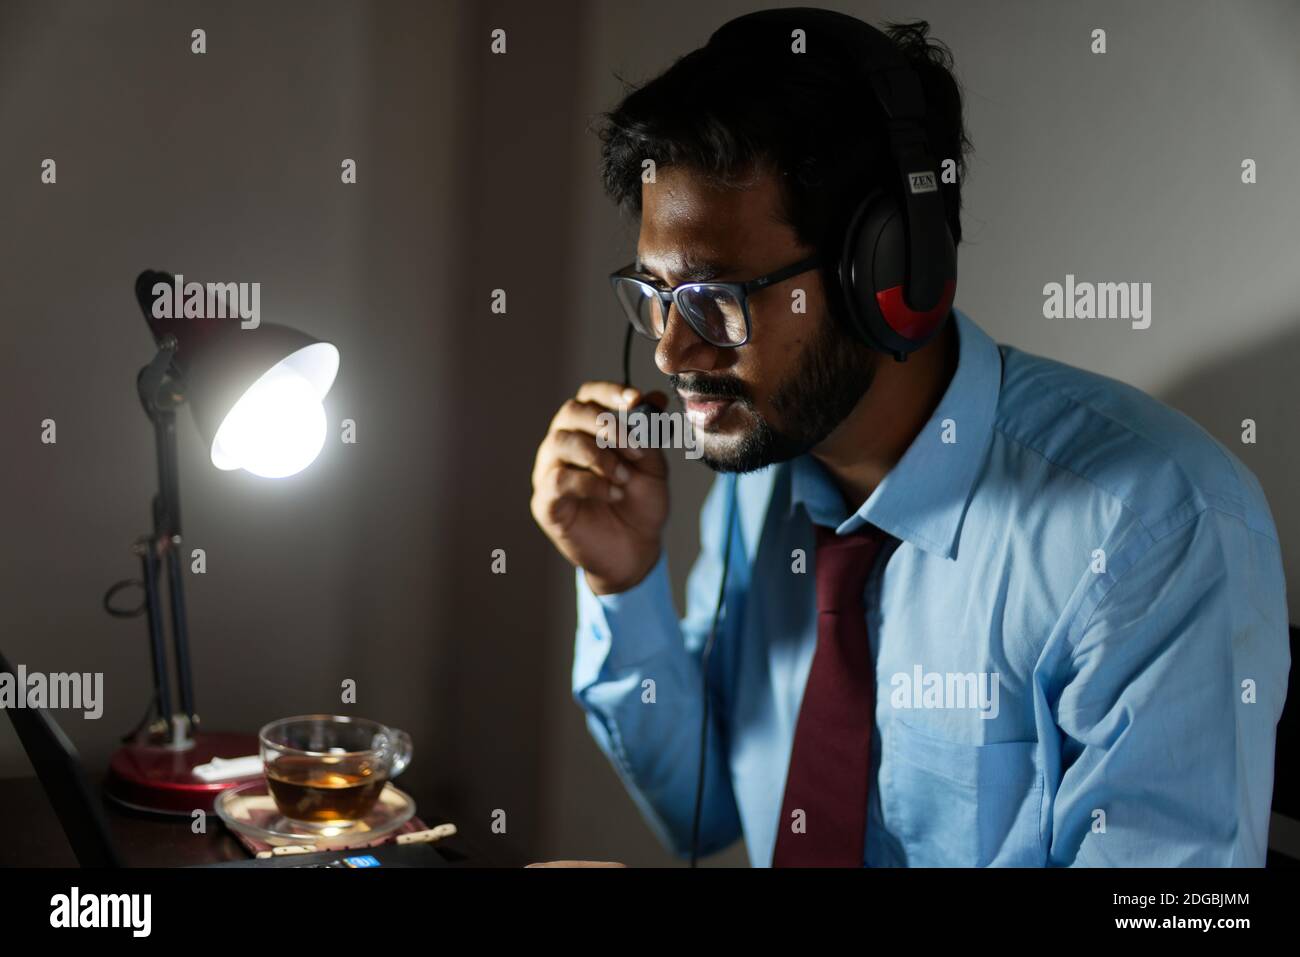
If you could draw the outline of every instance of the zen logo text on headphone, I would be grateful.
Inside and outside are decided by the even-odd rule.
[[[908,173],[908,177],[911,194],[918,194],[936,192],[938,188],[935,173],[930,171]]]

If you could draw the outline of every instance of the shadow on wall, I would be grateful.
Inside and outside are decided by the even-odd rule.
[[[1294,491],[1300,486],[1300,444],[1296,444],[1297,370],[1300,366],[1300,318],[1291,330],[1281,336],[1208,362],[1161,390],[1160,399],[1195,420],[1240,459],[1258,478],[1267,498],[1282,546],[1287,582],[1300,581],[1300,559],[1293,550],[1288,555],[1287,544],[1300,538],[1300,507]],[[1243,443],[1243,419],[1255,422],[1255,443]],[[1291,622],[1295,624],[1300,614],[1291,606]]]

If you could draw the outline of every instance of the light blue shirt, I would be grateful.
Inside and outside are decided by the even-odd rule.
[[[646,580],[622,594],[596,597],[577,571],[579,620],[571,682],[592,733],[660,841],[679,855],[689,854],[702,716],[700,655],[715,606],[732,483],[737,506],[724,614],[709,664],[715,699],[701,831],[701,854],[721,850],[743,836],[753,866],[770,866],[780,819],[794,732],[816,642],[814,522],[849,532],[870,521],[899,540],[879,557],[863,593],[877,686],[864,861],[867,866],[1261,866],[1265,863],[1277,725],[1289,680],[1288,617],[1278,535],[1258,480],[1236,457],[1188,418],[1124,383],[997,343],[956,309],[960,362],[946,394],[904,455],[856,512],[849,514],[825,470],[808,455],[746,476],[718,476],[701,511],[701,551],[688,579],[686,617],[678,621],[664,556]]]

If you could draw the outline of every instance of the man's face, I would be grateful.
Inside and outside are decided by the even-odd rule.
[[[737,348],[719,348],[702,339],[683,319],[674,305],[655,353],[656,363],[679,393],[707,464],[718,471],[750,471],[806,453],[819,445],[852,410],[871,383],[878,356],[848,336],[830,316],[819,272],[814,269],[752,293],[748,300],[752,327],[749,342]],[[780,221],[778,181],[770,171],[756,173],[747,189],[719,189],[688,167],[659,168],[655,182],[643,184],[638,256],[642,270],[670,287],[689,281],[748,281],[808,257],[814,251],[800,244],[792,227]],[[806,312],[795,312],[797,290],[802,290]]]

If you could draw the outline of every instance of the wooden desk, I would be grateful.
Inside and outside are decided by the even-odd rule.
[[[249,859],[249,853],[213,813],[207,817],[207,834],[192,834],[190,818],[152,815],[124,808],[102,796],[102,775],[91,775],[90,783],[100,794],[112,839],[128,867],[174,867]],[[78,862],[37,778],[33,777],[0,779],[0,867],[78,867]],[[460,866],[513,866],[483,853],[479,846],[460,833],[437,844],[440,852]],[[431,827],[443,821],[436,812],[418,810],[426,805],[415,794],[418,815]]]

